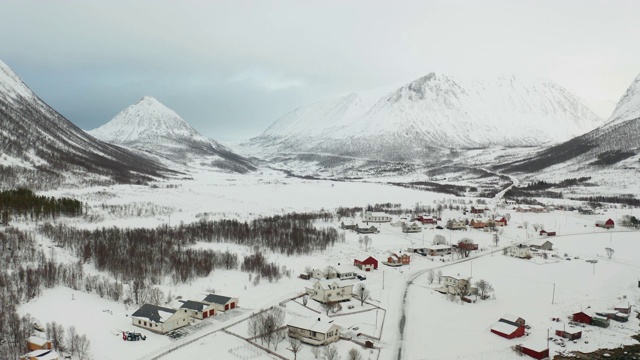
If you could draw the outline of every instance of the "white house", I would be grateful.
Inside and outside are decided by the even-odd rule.
[[[333,323],[322,321],[318,318],[309,318],[295,317],[287,324],[289,337],[297,338],[301,341],[313,345],[325,345],[339,340],[340,331],[341,327]]]
[[[239,302],[239,299],[235,297],[230,297],[213,294],[209,294],[201,301],[207,304],[211,304],[213,308],[217,311],[226,311],[231,310],[237,307]]]
[[[452,246],[443,244],[439,244],[437,245],[429,245],[425,247],[425,250],[428,255],[435,256],[439,256],[451,254],[452,250]]]
[[[306,293],[313,299],[322,303],[347,301],[352,298],[353,290],[353,283],[349,282],[343,282],[331,279],[332,280],[317,280],[312,288],[306,288]]]
[[[365,214],[363,221],[368,223],[369,222],[376,222],[380,223],[385,222],[391,222],[392,219],[391,216],[383,212],[374,212],[366,211]]]
[[[340,265],[336,266],[331,266],[332,271],[335,275],[335,277],[341,280],[355,279],[357,275],[357,274],[351,267],[341,266],[343,265]]]
[[[163,334],[168,332],[185,326],[189,324],[189,319],[190,315],[186,309],[175,310],[149,304],[145,304],[131,315],[133,325],[141,327],[157,333]]]
[[[532,257],[530,249],[528,245],[522,244],[518,244],[508,248],[508,254],[515,257],[522,258],[530,258]]]
[[[442,291],[449,294],[455,294],[457,293],[456,288],[460,285],[464,284],[465,283],[469,283],[469,279],[462,278],[458,278],[451,276],[446,275],[442,277],[442,281],[443,287]]]
[[[422,231],[422,227],[419,223],[415,222],[410,222],[412,223],[404,223],[402,226],[402,231],[405,233],[415,233],[420,232]]]

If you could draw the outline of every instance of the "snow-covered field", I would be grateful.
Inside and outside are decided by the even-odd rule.
[[[569,325],[567,316],[588,307],[595,310],[606,309],[621,302],[639,303],[638,272],[640,267],[638,233],[617,228],[611,231],[594,228],[594,221],[610,217],[616,220],[624,214],[633,214],[629,209],[610,209],[601,215],[586,216],[560,211],[542,214],[517,213],[507,209],[497,209],[498,213],[512,215],[508,226],[504,228],[497,248],[493,246],[491,233],[475,230],[453,232],[425,226],[422,233],[406,234],[388,224],[380,224],[381,233],[373,235],[370,250],[363,249],[355,232],[345,232],[345,241],[324,252],[306,256],[288,256],[268,252],[268,259],[292,270],[292,275],[270,284],[266,279],[255,285],[246,272],[215,270],[210,276],[177,286],[168,281],[160,289],[186,299],[200,300],[213,289],[218,294],[240,297],[240,309],[202,321],[194,320],[191,333],[178,341],[132,326],[129,316],[136,309],[89,294],[61,287],[47,290],[39,297],[20,307],[20,313],[29,313],[43,322],[55,321],[66,326],[72,325],[91,339],[91,351],[95,360],[118,359],[150,359],[182,344],[189,344],[166,354],[162,359],[211,358],[234,359],[269,359],[275,357],[239,337],[247,336],[246,318],[253,312],[281,303],[303,293],[313,282],[296,278],[305,267],[323,268],[329,265],[352,264],[354,258],[363,259],[371,255],[383,261],[389,251],[405,251],[408,247],[428,245],[437,233],[454,243],[464,237],[472,238],[481,248],[466,262],[453,257],[424,257],[413,253],[411,266],[393,268],[382,265],[364,281],[371,292],[370,305],[361,306],[353,300],[354,309],[367,311],[350,314],[348,309],[331,318],[349,334],[351,328],[381,339],[373,342],[382,350],[366,350],[349,341],[340,340],[337,346],[343,358],[351,347],[359,348],[366,359],[396,359],[401,348],[402,359],[514,359],[520,357],[510,349],[516,344],[534,340],[545,342],[548,333]],[[259,216],[382,203],[401,203],[405,209],[419,204],[435,206],[434,201],[448,200],[451,196],[371,183],[316,181],[287,178],[276,172],[265,171],[259,175],[227,175],[195,174],[193,180],[175,180],[153,186],[120,186],[54,191],[48,195],[75,197],[88,203],[96,221],[60,219],[75,226],[89,228],[108,226],[141,227],[194,222],[201,218],[226,218],[251,219]],[[426,274],[428,269],[441,270],[444,275],[471,277],[473,282],[483,278],[495,288],[495,298],[462,305],[435,291]],[[590,351],[600,347],[614,347],[631,342],[639,323],[633,315],[628,323],[612,323],[608,329],[589,327],[583,329],[583,338],[562,348],[551,342],[551,353],[572,350]],[[540,224],[559,233],[550,239],[559,258],[522,260],[503,255],[500,249],[513,243],[539,238],[531,224]],[[531,327],[526,338],[507,340],[491,333],[489,329],[505,312],[523,317]],[[287,316],[319,316],[312,300],[305,308],[299,299],[285,303]],[[196,243],[194,247],[236,252],[240,257],[251,253],[253,249],[233,244]],[[100,204],[141,207],[140,216],[125,215],[101,209]],[[148,336],[147,341],[125,342],[121,337],[122,330],[136,330]],[[286,358],[293,358],[285,339],[275,352]],[[443,219],[463,217],[459,211],[444,210]],[[297,359],[314,359],[309,347],[304,347]],[[612,259],[605,257],[605,247],[615,249]],[[400,326],[403,315],[405,319],[401,341]],[[587,263],[584,259],[598,259],[598,264]],[[56,249],[60,258],[65,259],[63,250]],[[90,263],[84,271],[95,272]],[[338,222],[319,226],[339,226]]]

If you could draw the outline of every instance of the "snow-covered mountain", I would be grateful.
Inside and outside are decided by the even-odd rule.
[[[431,153],[428,149],[441,148],[455,149],[500,146],[537,146],[558,143],[587,132],[602,124],[602,120],[565,89],[554,83],[542,79],[527,80],[513,76],[503,76],[489,80],[461,79],[445,75],[432,73],[399,88],[374,101],[368,101],[355,94],[320,102],[294,110],[280,118],[261,135],[251,140],[251,144],[282,151],[323,153],[396,159],[414,157],[422,152]]]
[[[137,102],[123,110],[107,123],[98,128],[87,132],[103,141],[136,149],[179,162],[185,162],[193,160],[196,155],[200,160],[202,156],[213,156],[212,162],[213,166],[239,172],[244,172],[254,169],[253,165],[247,160],[232,152],[216,142],[206,138],[199,133],[174,111],[165,106],[153,97],[145,96]]]
[[[552,167],[578,166],[582,168],[587,168],[593,171],[601,167],[619,166],[628,169],[638,169],[638,160],[640,153],[640,75],[633,82],[620,100],[608,122],[590,132],[560,144],[545,149],[528,158],[508,164],[504,168],[509,171],[524,172],[532,173]]]
[[[614,111],[610,117],[607,124],[611,125],[630,120],[640,118],[640,73],[634,80],[625,93],[618,102]]]
[[[116,146],[98,140],[81,130],[37,97],[7,65],[0,61],[0,164],[3,168],[0,172],[0,186],[5,187],[27,186],[33,188],[53,187],[85,180],[93,182],[105,182],[120,181],[129,182],[142,180],[146,175],[159,176],[166,170],[156,162]]]

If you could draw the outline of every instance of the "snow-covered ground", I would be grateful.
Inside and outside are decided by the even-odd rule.
[[[62,287],[47,290],[39,297],[20,307],[20,313],[29,313],[43,322],[55,321],[67,327],[72,325],[91,339],[91,351],[95,360],[118,359],[150,359],[184,343],[189,344],[167,354],[163,359],[180,359],[200,357],[232,359],[269,359],[273,356],[237,336],[246,336],[246,318],[252,313],[300,295],[313,281],[296,278],[307,265],[313,268],[352,264],[354,258],[363,259],[370,255],[384,261],[389,251],[405,251],[408,247],[428,245],[437,233],[454,243],[466,236],[481,246],[467,262],[453,257],[424,257],[413,253],[411,266],[392,268],[381,264],[378,270],[367,274],[364,282],[371,292],[370,306],[354,302],[354,309],[368,311],[332,317],[344,329],[359,327],[358,331],[381,339],[373,343],[382,350],[367,351],[343,339],[336,344],[342,356],[353,347],[359,348],[366,359],[396,359],[401,348],[403,359],[514,359],[519,356],[509,348],[526,340],[546,338],[547,331],[568,326],[567,316],[584,308],[606,309],[620,302],[638,303],[640,298],[637,273],[640,267],[638,233],[617,228],[609,231],[594,228],[594,221],[610,217],[616,220],[624,214],[639,214],[628,209],[611,209],[600,215],[587,216],[562,211],[540,214],[521,213],[497,208],[498,213],[512,215],[508,226],[503,229],[497,249],[492,246],[492,233],[475,230],[452,232],[425,225],[422,233],[406,234],[388,224],[380,224],[380,234],[371,235],[372,243],[369,251],[362,248],[355,233],[346,231],[345,241],[324,252],[306,256],[288,256],[268,252],[268,259],[292,270],[292,275],[270,284],[266,279],[255,285],[246,272],[215,270],[210,276],[175,286],[168,281],[160,287],[164,292],[187,299],[200,300],[213,289],[217,294],[240,297],[238,311],[203,321],[196,321],[186,338],[175,340],[132,326],[129,316],[136,309],[89,294]],[[251,219],[259,216],[381,203],[401,203],[405,209],[419,204],[435,206],[434,201],[451,200],[452,196],[371,183],[316,181],[288,178],[277,172],[242,176],[204,172],[195,175],[193,180],[175,180],[153,186],[120,186],[54,191],[46,194],[74,197],[87,202],[96,221],[59,219],[78,227],[97,228],[105,226],[142,227],[193,222],[203,218],[226,218]],[[444,275],[471,277],[473,282],[483,278],[495,287],[495,298],[471,304],[454,303],[435,291],[426,274],[429,269],[441,270]],[[589,351],[601,347],[613,347],[632,342],[631,336],[639,326],[634,316],[628,323],[612,323],[608,329],[589,327],[583,329],[583,338],[562,348],[551,343],[551,353],[569,350]],[[522,260],[503,255],[500,249],[513,243],[538,239],[532,224],[540,224],[559,233],[550,239],[559,258]],[[507,340],[491,333],[489,329],[505,312],[524,317],[531,328],[526,339]],[[287,316],[318,316],[311,301],[307,308],[297,300],[286,303]],[[193,247],[230,250],[241,257],[254,251],[241,245],[198,243]],[[141,207],[140,216],[103,210],[101,204]],[[148,336],[147,341],[127,342],[121,340],[122,330],[136,330]],[[286,358],[294,358],[283,340],[276,352]],[[443,219],[463,217],[459,211],[444,210]],[[298,359],[314,359],[306,346],[298,355]],[[70,255],[56,249],[56,257],[71,262]],[[606,246],[616,251],[611,260],[605,257]],[[399,329],[405,315],[402,342]],[[584,259],[598,259],[598,264],[587,263]],[[95,272],[90,263],[84,271]],[[320,226],[339,226],[337,222]],[[40,239],[45,247],[52,244]]]

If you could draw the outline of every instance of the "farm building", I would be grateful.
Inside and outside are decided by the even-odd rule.
[[[393,253],[388,256],[387,261],[383,264],[390,266],[398,266],[409,265],[411,260],[410,256],[406,254],[402,254],[398,255],[398,254]]]
[[[585,310],[572,314],[572,320],[575,322],[587,324],[591,324],[594,314],[586,310]]]
[[[509,255],[520,258],[527,258],[525,259],[531,258],[531,254],[529,246],[524,244],[518,244],[508,248],[508,251]]]
[[[42,350],[42,349],[46,350],[50,350],[53,348],[51,340],[47,340],[37,336],[30,336],[27,340],[27,348],[29,351]]]
[[[355,224],[345,225],[344,222],[341,222],[341,229],[348,230],[354,230],[357,226],[357,224]]]
[[[512,314],[508,313],[505,313],[499,320],[500,322],[504,322],[515,326],[522,326],[526,325],[526,321],[522,318]]]
[[[339,340],[340,332],[340,327],[336,324],[323,321],[321,319],[309,318],[295,317],[287,324],[289,337],[297,338],[301,341],[313,345],[325,345]]]
[[[212,304],[216,312],[223,311],[227,311],[238,307],[239,299],[233,297],[229,297],[213,294],[209,294],[201,301],[205,303]]]
[[[611,219],[607,219],[606,221],[602,220],[600,220],[596,221],[595,226],[607,229],[614,228],[615,224],[613,220]]]
[[[430,245],[425,247],[424,249],[427,254],[433,256],[441,256],[451,254],[453,248],[449,245],[440,244],[438,245]]]
[[[486,227],[488,225],[484,222],[479,220],[473,219],[470,222],[470,226],[475,229],[482,229]]]
[[[331,267],[326,267],[328,268],[320,269],[313,269],[311,273],[311,277],[317,279],[331,279],[336,277],[336,274]]]
[[[549,358],[549,349],[545,342],[541,341],[528,341],[526,344],[517,345],[521,352],[529,356],[539,360]]]
[[[496,217],[495,221],[495,225],[498,226],[507,226],[508,222],[506,218],[504,217]]]
[[[365,227],[359,227],[356,225],[357,226],[353,229],[359,234],[375,234],[380,232],[375,226],[371,226],[367,228]]]
[[[553,249],[553,243],[547,240],[543,239],[535,239],[537,240],[533,240],[530,244],[531,249],[545,250],[549,251]]]
[[[352,298],[353,290],[353,284],[351,283],[339,282],[335,280],[317,280],[314,284],[312,288],[306,288],[306,293],[313,299],[322,303],[347,301]]]
[[[421,215],[417,217],[416,220],[417,221],[423,224],[437,224],[437,219],[427,215]]]
[[[133,325],[144,328],[157,333],[164,334],[168,332],[185,326],[189,324],[189,315],[186,309],[182,310],[174,310],[150,304],[145,304],[131,315]]]
[[[595,315],[592,319],[591,325],[599,327],[605,328],[609,327],[610,323],[609,319],[604,317],[596,316]]]
[[[405,233],[414,233],[421,232],[422,230],[422,226],[416,222],[413,222],[409,224],[407,223],[403,223],[402,228],[402,232]]]
[[[185,301],[180,300],[183,304],[179,309],[186,310],[189,315],[194,318],[201,319],[207,318],[215,315],[215,308],[213,304],[189,300]]]
[[[55,350],[45,349],[41,349],[39,350],[35,350],[28,353],[24,355],[20,356],[20,360],[59,360],[60,358],[59,354]]]
[[[596,311],[595,314],[600,317],[604,318],[608,320],[612,320],[620,322],[627,322],[629,319],[630,314],[625,314],[617,311],[615,310],[607,310],[603,311]]]
[[[538,233],[542,236],[556,236],[556,231],[548,231],[543,229]]]
[[[360,261],[361,260],[354,260],[354,265],[364,271],[369,271],[374,270],[378,268],[378,261],[374,258],[370,256],[364,260]]]
[[[332,272],[335,273],[335,277],[341,280],[345,280],[352,279],[356,278],[357,274],[354,270],[351,269],[351,267],[347,267],[339,265],[335,266],[331,266]]]
[[[582,334],[582,331],[578,330],[568,329],[570,330],[561,330],[557,329],[555,332],[555,335],[564,338],[571,340],[575,340],[581,338]]]
[[[471,207],[470,213],[471,212],[473,214],[483,214],[485,210],[484,208],[479,208]]]
[[[391,216],[383,212],[374,212],[366,211],[365,214],[363,221],[367,223],[370,222],[382,223],[385,222],[391,222],[392,219]]]
[[[592,215],[594,212],[592,208],[588,207],[581,207],[577,209],[580,214],[587,215]]]
[[[613,308],[617,311],[621,313],[628,314],[632,313],[631,312],[631,305],[628,303],[622,303],[617,305]]]
[[[511,339],[521,337],[525,335],[525,326],[518,326],[503,322],[500,321],[496,323],[491,327],[491,332],[508,339]]]

